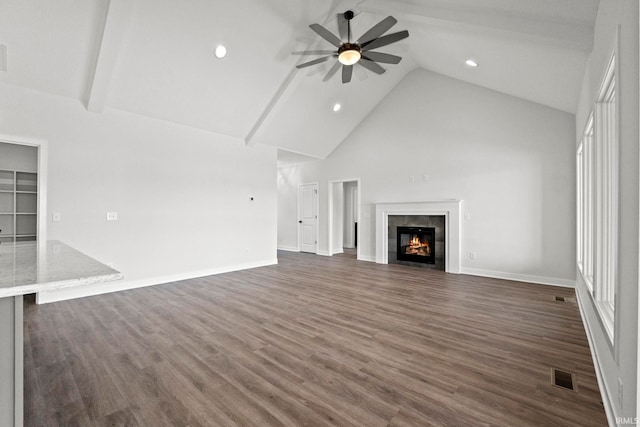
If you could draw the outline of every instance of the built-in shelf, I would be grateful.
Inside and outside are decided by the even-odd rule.
[[[0,170],[0,231],[0,242],[30,241],[37,240],[37,188],[38,182],[36,173],[30,172],[10,170]]]

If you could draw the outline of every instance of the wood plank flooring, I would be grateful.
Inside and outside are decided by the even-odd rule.
[[[489,279],[397,265],[381,265],[357,261],[350,255],[323,257],[307,254],[279,253],[279,265],[40,306],[25,303],[25,426],[322,426],[606,426],[606,420],[582,323],[576,303],[555,301],[555,296],[573,296],[571,289]],[[550,385],[552,366],[575,373],[576,392]]]

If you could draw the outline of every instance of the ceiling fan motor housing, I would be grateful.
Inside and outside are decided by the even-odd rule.
[[[345,51],[351,50],[356,51],[360,53],[361,51],[361,47],[356,43],[350,43],[344,42],[338,49],[338,55]]]

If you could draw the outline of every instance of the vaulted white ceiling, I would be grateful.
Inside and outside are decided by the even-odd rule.
[[[568,112],[574,112],[590,47],[599,0],[335,0],[328,2],[301,0],[236,0],[232,1],[188,0],[3,0],[0,4],[0,45],[6,45],[6,71],[0,71],[1,82],[77,99],[98,115],[106,108],[119,109],[239,138],[249,145],[261,143],[320,158],[329,155],[410,70],[420,67]],[[353,33],[358,36],[389,14],[400,21],[390,32],[407,29],[411,37],[379,50],[403,56],[401,64],[385,66],[387,72],[380,76],[358,67],[351,83],[342,85],[339,73],[327,82],[321,81],[332,63],[296,70],[295,65],[315,58],[290,54],[307,48],[332,49],[307,26],[318,22],[337,34],[336,13],[354,9]],[[218,60],[212,52],[219,43],[228,47],[228,57]],[[481,66],[473,70],[463,64],[468,57],[476,59]],[[331,110],[337,101],[343,106],[337,114]]]

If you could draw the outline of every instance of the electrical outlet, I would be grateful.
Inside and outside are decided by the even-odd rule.
[[[53,212],[52,217],[53,221],[56,222],[60,222],[61,220],[61,213],[59,212]]]
[[[469,253],[469,257],[471,260],[475,260],[476,258],[476,254],[475,252],[471,252]]]
[[[619,377],[618,380],[618,399],[620,407],[621,408],[622,408],[623,402],[623,384],[621,379]]]
[[[471,214],[470,212],[466,212],[464,215],[465,220],[470,220],[471,218]]]
[[[429,180],[429,176],[427,174],[423,174],[423,181],[427,181]]]
[[[107,212],[107,221],[117,221],[118,219],[118,213],[116,212]]]

